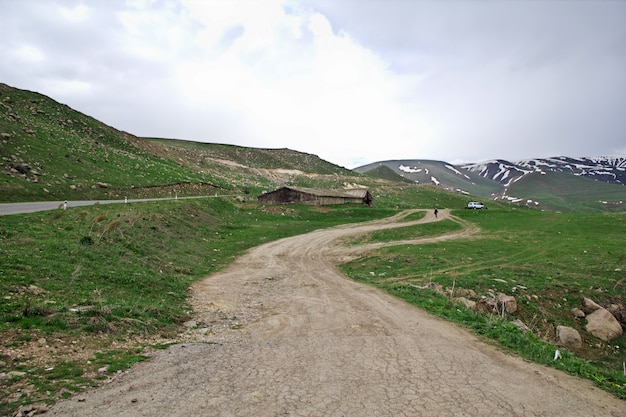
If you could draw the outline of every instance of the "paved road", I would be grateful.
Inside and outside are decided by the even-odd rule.
[[[481,341],[469,332],[432,316],[375,288],[346,279],[334,266],[337,262],[359,255],[354,246],[344,247],[336,243],[342,237],[394,226],[399,217],[362,224],[326,229],[261,245],[239,259],[226,270],[197,283],[192,290],[195,326],[188,336],[189,343],[177,345],[136,366],[127,374],[100,388],[59,403],[50,410],[50,415],[68,417],[107,416],[333,416],[626,416],[626,404],[584,381],[555,370],[512,357]],[[462,232],[410,242],[424,243],[445,239],[466,239],[475,229],[468,228]],[[433,213],[429,213],[424,220],[402,224],[435,221]],[[440,218],[449,218],[449,212],[442,210]]]
[[[217,197],[215,196],[198,196],[196,197],[160,198],[135,199],[121,200],[97,200],[75,201],[66,201],[31,202],[11,203],[0,203],[0,216],[5,215],[28,213],[51,210],[62,209],[65,203],[67,203],[67,208],[92,205],[97,204],[109,204],[130,203],[166,200]]]

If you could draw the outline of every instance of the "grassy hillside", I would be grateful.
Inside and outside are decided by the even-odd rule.
[[[286,149],[256,149],[230,145],[208,144],[177,140],[140,138],[117,130],[38,93],[16,89],[0,83],[0,165],[4,174],[0,179],[0,202],[47,200],[64,200],[157,197],[169,197],[175,195],[208,195],[228,193],[257,192],[285,184],[334,188],[339,188],[362,177],[354,172],[322,160],[316,156]]]
[[[547,172],[543,174],[533,173],[525,176],[520,180],[510,186],[507,193],[510,196],[523,196],[524,200],[529,199],[539,203],[539,207],[553,211],[594,213],[611,212],[626,212],[626,186],[611,184],[560,172]]]
[[[12,88],[0,83],[0,147],[2,174],[0,178],[0,202],[18,201],[80,199],[99,199],[127,194],[139,198],[141,189],[158,186],[178,186],[183,190],[185,184],[192,183],[224,188],[224,183],[158,154],[160,150],[154,145],[108,126],[40,94]]]

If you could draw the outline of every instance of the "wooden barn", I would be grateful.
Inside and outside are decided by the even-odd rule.
[[[372,194],[366,189],[327,190],[290,187],[285,186],[263,194],[258,197],[259,204],[288,204],[292,203],[297,204],[324,205],[352,203],[366,204],[370,206],[372,202]]]

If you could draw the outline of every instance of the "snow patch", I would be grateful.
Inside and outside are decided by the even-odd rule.
[[[414,168],[407,166],[405,166],[401,164],[398,168],[400,170],[407,173],[418,173],[422,172],[422,169],[420,168]]]

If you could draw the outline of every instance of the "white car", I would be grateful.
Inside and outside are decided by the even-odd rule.
[[[466,208],[469,209],[483,209],[485,208],[484,204],[483,204],[479,202],[469,202]]]

